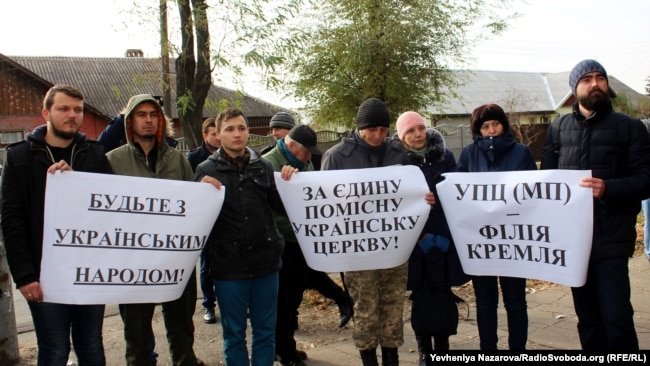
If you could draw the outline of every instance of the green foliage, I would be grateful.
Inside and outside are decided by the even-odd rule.
[[[621,93],[617,93],[615,98],[612,101],[614,109],[618,111],[629,115],[635,118],[643,119],[650,117],[650,98],[645,96],[637,99],[638,100],[631,99],[627,94]]]
[[[237,84],[243,84],[245,75],[252,70],[259,72],[272,83],[277,83],[276,68],[285,62],[284,52],[290,52],[294,50],[294,45],[290,42],[285,42],[282,37],[287,20],[293,18],[303,4],[303,0],[216,0],[210,2],[209,14],[212,27],[213,47],[211,55],[217,80],[226,75],[229,83],[233,81]]]
[[[170,43],[161,47],[175,60],[176,70],[176,104],[182,129],[190,148],[200,144],[201,126],[204,117],[204,106],[227,103],[242,105],[237,96],[231,101],[206,101],[207,92],[214,79],[219,85],[223,79],[241,86],[248,66],[261,71],[273,85],[278,83],[275,69],[285,61],[283,52],[291,52],[294,48],[294,41],[285,41],[281,33],[288,18],[293,18],[302,4],[301,0],[162,0],[162,4],[166,5]],[[162,9],[160,0],[145,0],[131,3],[128,9],[123,10],[125,28],[132,24],[146,28],[148,33],[158,34],[161,25],[158,16]]]
[[[243,105],[245,94],[237,90],[234,97],[229,99],[224,99],[224,98],[217,100],[210,99],[206,99],[205,104],[206,109],[208,109],[210,115],[215,116],[225,109],[230,107],[235,108],[243,109]]]
[[[443,94],[443,88],[452,88],[458,84],[450,65],[460,66],[467,62],[466,54],[473,42],[486,36],[500,32],[507,28],[506,18],[494,15],[507,1],[457,0],[453,1],[425,0],[356,0],[328,0],[312,3],[312,11],[303,13],[303,22],[290,31],[294,51],[287,54],[289,61],[287,65],[289,76],[282,85],[289,90],[294,90],[293,97],[303,100],[310,114],[321,128],[343,126],[352,128],[358,105],[369,97],[381,98],[388,106],[394,121],[399,113],[409,110],[425,112],[431,107],[452,96]]]
[[[187,90],[185,94],[177,96],[177,107],[179,116],[183,116],[187,115],[190,111],[195,109],[196,103],[192,97],[190,90]]]

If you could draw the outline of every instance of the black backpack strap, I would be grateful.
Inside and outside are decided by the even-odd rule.
[[[561,116],[559,120],[555,123],[551,124],[551,128],[553,147],[554,152],[556,159],[558,159],[561,145],[560,142],[560,138],[561,126],[564,121],[570,114],[566,114],[562,116]]]

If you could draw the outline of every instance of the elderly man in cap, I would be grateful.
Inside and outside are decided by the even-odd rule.
[[[281,140],[285,138],[289,132],[295,125],[295,121],[292,115],[286,112],[278,112],[271,118],[270,125],[271,133],[276,142],[276,144],[265,147],[260,151],[261,156],[270,152],[276,145],[278,140]]]
[[[280,281],[278,301],[278,316],[276,326],[276,353],[282,365],[302,365],[307,356],[304,352],[296,350],[296,343],[294,339],[294,333],[298,325],[297,315],[299,306],[302,300],[303,293],[306,288],[314,288],[326,297],[333,299],[338,304],[340,315],[339,327],[344,326],[352,316],[352,309],[348,298],[344,291],[331,279],[327,273],[316,271],[308,267],[290,223],[287,215],[275,213],[275,218],[278,228],[285,239],[285,248],[282,256],[283,266],[280,272]],[[284,166],[291,166],[297,171],[314,171],[314,167],[311,161],[312,156],[323,154],[318,146],[316,133],[307,125],[298,125],[290,130],[284,139],[278,140],[276,147],[262,157],[267,160],[273,165],[275,171],[280,172]]]
[[[586,282],[583,286],[572,288],[574,306],[578,320],[578,329],[581,345],[584,350],[605,351],[637,351],[639,347],[633,319],[633,308],[630,301],[631,291],[627,260],[634,254],[636,238],[636,221],[641,201],[650,195],[650,138],[643,122],[613,110],[611,99],[615,96],[609,85],[607,74],[603,66],[595,60],[584,60],[577,64],[570,74],[569,84],[576,99],[572,113],[558,117],[548,129],[542,154],[541,169],[568,169],[591,170],[591,177],[583,178],[579,185],[593,190],[593,212],[587,213],[593,215],[593,238]]]

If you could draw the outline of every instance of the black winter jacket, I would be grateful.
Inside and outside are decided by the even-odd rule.
[[[39,281],[42,250],[45,192],[47,169],[55,162],[45,142],[46,126],[42,125],[36,128],[32,133],[28,134],[26,140],[8,146],[2,173],[2,227],[10,270],[17,288],[32,282]],[[112,173],[111,169],[102,147],[98,142],[87,139],[82,133],[74,136],[72,158],[68,163],[73,170],[100,173]]]
[[[541,169],[559,169],[592,170],[592,176],[605,180],[605,191],[604,196],[593,201],[593,239],[591,259],[622,257],[628,257],[633,254],[636,240],[636,218],[640,210],[640,201],[650,196],[650,138],[643,123],[624,114],[615,112],[610,108],[604,111],[600,111],[588,118],[580,115],[577,102],[573,107],[573,114],[561,124],[559,135],[559,154],[555,153],[552,133],[553,127],[549,127],[545,140],[542,157]],[[619,123],[626,123],[629,141],[622,142],[623,137],[619,136]],[[562,116],[557,118],[552,124],[559,124]]]
[[[277,228],[271,209],[287,215],[275,185],[273,168],[269,162],[264,160],[253,149],[248,149],[251,155],[250,161],[241,173],[221,155],[221,148],[205,161],[197,166],[195,177],[196,182],[206,175],[216,178],[225,186],[225,198],[222,209],[212,229],[208,243],[210,273],[212,278],[222,280],[241,280],[258,278],[279,270],[282,265],[281,257],[284,247],[284,241]]]
[[[207,148],[205,140],[200,146],[187,152],[186,156],[193,170],[196,171],[197,166],[202,162],[206,160],[213,153]]]
[[[512,135],[510,131],[506,131],[502,134],[494,137],[485,137],[477,135],[473,136],[474,142],[464,147],[458,160],[457,171],[462,172],[498,172],[513,171],[536,170],[537,166],[531,151],[526,145],[517,142]]]
[[[380,146],[374,147],[367,144],[359,134],[359,131],[355,129],[350,138],[345,138],[340,142],[325,152],[322,158],[322,170],[335,170],[383,167],[394,165],[408,165],[409,161],[402,143],[391,138],[387,137]]]

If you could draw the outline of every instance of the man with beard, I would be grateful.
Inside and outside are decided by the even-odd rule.
[[[80,365],[106,365],[102,336],[104,305],[75,305],[44,302],[45,296],[39,282],[42,251],[45,193],[47,174],[72,170],[99,173],[112,173],[100,143],[86,139],[85,135],[78,133],[83,121],[83,94],[76,88],[65,85],[55,85],[46,93],[43,104],[42,115],[46,122],[27,135],[26,140],[8,146],[2,176],[2,228],[6,245],[7,258],[13,279],[20,292],[28,302],[38,342],[38,365],[64,365],[68,362],[71,335],[74,348]]]
[[[628,260],[634,253],[636,238],[636,219],[640,209],[640,202],[650,195],[650,138],[643,123],[624,114],[613,111],[611,100],[615,95],[609,86],[607,74],[602,65],[594,60],[584,60],[577,64],[570,73],[569,84],[577,100],[571,114],[558,117],[548,129],[542,154],[541,169],[564,169],[591,170],[592,176],[581,180],[579,186],[593,189],[593,233],[592,246],[586,282],[583,286],[572,288],[574,306],[578,319],[578,331],[582,349],[594,351],[635,351],[639,349],[633,318],[633,310],[630,300],[631,289],[628,268]]]
[[[165,137],[171,135],[171,124],[167,121],[157,100],[150,94],[140,94],[130,98],[124,111],[124,126],[127,143],[109,152],[107,156],[115,174],[151,178],[192,181],[194,175],[191,165],[183,153],[169,146]],[[161,304],[173,365],[192,366],[202,363],[197,360],[193,350],[194,332],[193,316],[195,309],[197,292],[195,271],[193,271],[183,293],[180,298]],[[126,364],[130,366],[149,364],[152,349],[151,342],[153,335],[151,324],[155,306],[154,302],[143,304],[120,304],[119,309],[124,325],[124,335],[126,343]]]

